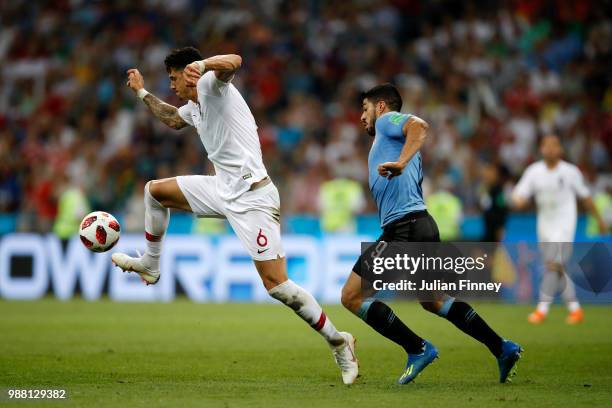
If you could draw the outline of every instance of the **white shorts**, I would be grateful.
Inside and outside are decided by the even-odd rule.
[[[541,255],[544,262],[551,262],[562,265],[565,265],[572,255],[573,249],[573,242],[540,242],[539,245]]]
[[[555,224],[538,224],[537,232],[540,250],[544,262],[551,262],[562,265],[566,264],[572,255],[573,249],[573,243],[575,235],[575,230],[576,222],[568,223],[560,221]]]
[[[217,191],[215,176],[188,175],[176,177],[177,182],[192,210],[198,217],[227,218],[234,231],[246,248],[253,260],[261,261],[274,259],[285,256],[281,241],[280,224],[280,200],[278,190],[274,184],[270,183],[263,187],[245,192],[235,200],[227,201],[221,199]]]

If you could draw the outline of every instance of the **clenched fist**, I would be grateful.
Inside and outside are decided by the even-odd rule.
[[[378,172],[380,176],[387,177],[388,179],[392,179],[394,177],[401,175],[405,166],[399,162],[386,162],[378,165]]]
[[[199,79],[203,73],[202,61],[195,61],[186,66],[183,72],[184,77],[186,85],[190,87],[195,87]]]
[[[140,89],[144,89],[144,81],[143,77],[140,72],[136,69],[130,69],[127,71],[128,77],[127,86],[136,92]]]

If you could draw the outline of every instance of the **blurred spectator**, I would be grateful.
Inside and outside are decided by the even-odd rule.
[[[594,204],[600,214],[608,227],[608,232],[612,232],[612,176],[599,176],[591,169],[587,169],[584,174],[590,186]],[[590,237],[594,238],[600,235],[599,226],[596,219],[589,213],[587,219],[586,235]]]
[[[74,235],[78,234],[81,221],[91,210],[83,189],[79,184],[71,182],[68,177],[65,175],[60,177],[58,206],[57,215],[53,227],[53,232],[62,240],[67,240]]]
[[[365,198],[363,189],[360,183],[353,180],[342,178],[338,178],[323,182],[320,189],[318,200],[320,209],[321,217],[322,231],[330,233],[349,232],[356,233],[356,225],[355,214],[359,213],[365,206]]]
[[[594,204],[608,226],[608,232],[610,232],[612,224],[612,187],[609,187],[607,191],[599,192],[594,194],[593,199]],[[586,234],[590,237],[595,237],[601,234],[599,228],[599,226],[595,218],[589,213],[587,220],[587,227]]]
[[[484,163],[481,170],[482,184],[481,190],[480,205],[483,214],[484,230],[482,241],[487,242],[498,242],[503,240],[505,224],[509,211],[509,205],[506,196],[505,188],[508,176],[508,171],[504,166],[491,163]]]
[[[144,195],[144,188],[146,183],[143,179],[138,179],[134,189],[133,189],[132,194],[127,201],[123,222],[123,231],[128,232],[132,232],[143,233],[145,226],[144,216],[145,212]]]
[[[332,176],[366,184],[368,139],[359,125],[359,92],[380,82],[395,82],[403,93],[405,111],[419,115],[430,124],[430,141],[422,148],[426,176],[442,163],[466,214],[479,212],[478,162],[501,162],[515,178],[537,155],[536,138],[544,133],[556,132],[568,147],[568,158],[580,166],[591,164],[597,174],[609,174],[612,148],[612,44],[612,22],[602,2],[560,2],[556,1],[420,2],[416,9],[411,2],[366,0],[352,3],[315,1],[232,2],[62,2],[17,0],[0,2],[0,57],[3,61],[0,84],[0,212],[18,214],[21,230],[49,231],[56,213],[59,174],[67,173],[82,185],[93,208],[136,215],[140,180],[189,173],[211,173],[194,130],[176,132],[155,121],[136,97],[125,86],[125,70],[137,66],[144,76],[147,89],[172,104],[181,104],[170,90],[162,58],[176,46],[195,45],[206,55],[234,52],[243,55],[244,65],[234,80],[251,107],[260,129],[263,155],[271,177],[282,193],[283,215],[317,212],[317,196],[324,178],[322,163],[340,172]],[[371,198],[366,194],[367,208],[373,208]]]
[[[226,232],[226,225],[225,220],[220,218],[197,218],[194,222],[192,226],[192,232],[200,234],[209,235],[221,234]]]
[[[460,228],[463,211],[462,204],[458,197],[451,192],[451,187],[448,179],[440,177],[432,178],[431,187],[432,192],[426,196],[425,202],[428,211],[435,220],[438,226],[441,241],[457,241],[460,237]]]

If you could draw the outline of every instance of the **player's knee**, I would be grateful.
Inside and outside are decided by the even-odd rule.
[[[159,180],[151,180],[146,183],[145,188],[145,194],[148,192],[152,197],[158,201],[160,201],[160,200],[162,193],[162,189],[160,185]]]
[[[280,257],[274,260],[254,261],[256,268],[264,286],[269,291],[286,282],[288,278],[283,260]]]
[[[277,287],[283,283],[287,280],[285,277],[285,279],[274,276],[261,276],[262,282],[265,288],[269,291],[272,289]]]
[[[167,183],[164,182],[164,180],[150,180],[145,186],[145,193],[148,189],[149,194],[157,201],[163,206],[167,208],[173,206],[174,201],[173,198],[172,193],[169,189]]]
[[[345,286],[342,290],[341,295],[341,302],[345,308],[353,312],[359,309],[361,302],[361,297],[359,293],[353,290],[349,289]]]
[[[421,301],[420,303],[423,308],[424,309],[432,313],[437,314],[442,306],[442,302],[438,301]]]

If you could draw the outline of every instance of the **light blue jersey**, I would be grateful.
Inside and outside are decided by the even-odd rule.
[[[368,157],[369,179],[369,186],[373,197],[377,205],[381,228],[409,213],[426,209],[423,198],[421,183],[423,179],[422,160],[420,152],[416,152],[407,165],[400,176],[394,177],[390,180],[378,174],[378,165],[387,162],[395,162],[399,159],[401,151],[405,143],[405,137],[402,131],[403,126],[412,115],[395,112],[387,112],[377,119],[375,125],[375,138]]]

